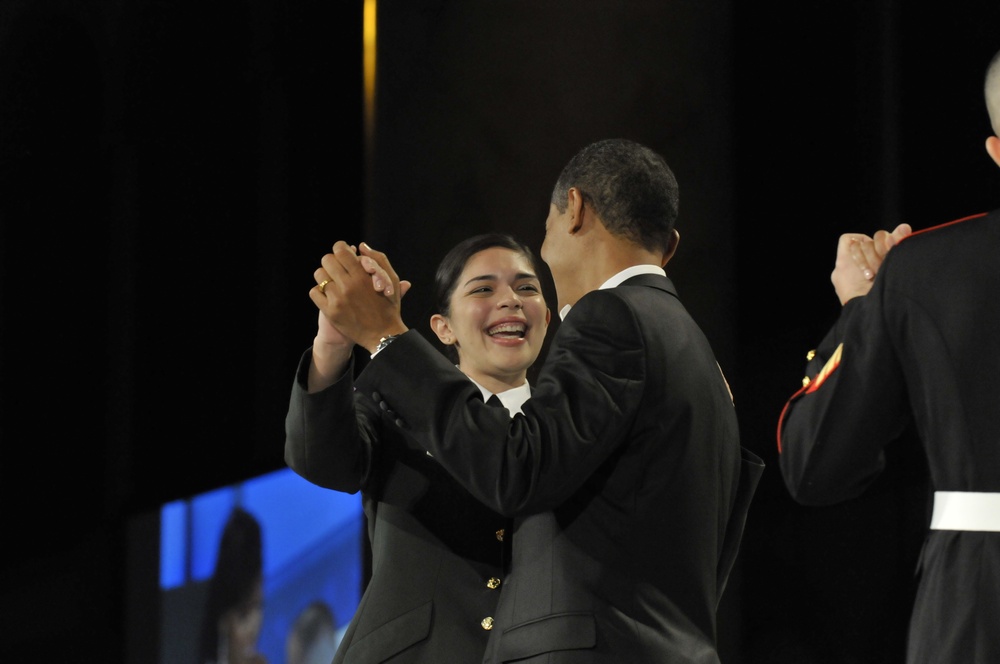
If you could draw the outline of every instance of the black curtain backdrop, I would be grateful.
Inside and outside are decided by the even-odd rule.
[[[473,233],[507,229],[538,249],[551,186],[564,162],[583,144],[613,135],[634,138],[660,150],[675,169],[681,188],[680,249],[667,271],[711,340],[735,394],[745,444],[768,462],[720,617],[720,648],[724,664],[901,663],[916,557],[927,516],[925,469],[912,433],[892,445],[888,470],[864,496],[839,506],[809,509],[791,503],[776,467],[775,428],[780,408],[800,383],[806,355],[838,313],[830,278],[838,234],[910,223],[919,229],[1000,205],[1000,176],[982,147],[989,130],[981,89],[984,67],[999,44],[1000,7],[908,5],[892,0],[779,6],[730,2],[509,2],[380,1],[375,143],[365,144],[363,125],[361,2],[8,0],[0,5],[0,489],[5,555],[0,580],[0,660],[126,662],[128,521],[160,504],[283,467],[283,421],[295,360],[312,339],[316,313],[307,295],[318,260],[335,239],[364,240],[388,253],[400,274],[415,283],[403,306],[410,324],[427,332],[434,266],[452,244]]]

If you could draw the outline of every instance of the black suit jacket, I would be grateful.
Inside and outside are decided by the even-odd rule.
[[[832,504],[860,495],[882,471],[885,463],[884,450],[912,421],[925,451],[934,491],[1000,493],[1000,210],[913,233],[888,253],[869,294],[849,300],[807,367],[809,384],[795,393],[781,414],[778,431],[780,469],[789,491],[799,502],[815,505]],[[920,580],[910,627],[907,663],[916,664],[951,662],[982,664],[1000,661],[1000,532],[930,530],[921,555]]]
[[[514,418],[483,405],[477,389],[416,332],[407,332],[379,354],[358,379],[358,390],[387,410],[387,418],[402,428],[478,498],[501,513],[516,516],[512,568],[503,589],[484,662],[716,663],[716,610],[742,530],[749,499],[763,466],[752,454],[744,472],[734,406],[710,346],[666,277],[644,274],[612,289],[590,292],[578,302],[559,327],[531,396]]]
[[[307,394],[306,383],[311,354],[308,350],[302,357],[292,389],[286,421],[285,460],[296,473],[317,485],[351,493],[361,490],[372,550],[372,575],[334,660],[336,664],[366,664],[379,662],[437,664],[442,662],[475,663],[482,658],[499,595],[499,584],[510,561],[510,520],[481,505],[424,452],[400,443],[401,430],[380,418],[381,412],[373,401],[353,394],[353,364],[338,382],[320,393]]]

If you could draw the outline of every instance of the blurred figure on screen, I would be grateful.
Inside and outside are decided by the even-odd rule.
[[[335,615],[329,605],[319,599],[307,604],[298,615],[292,625],[286,640],[286,657],[285,664],[328,664],[332,661],[342,635],[337,631]]]
[[[209,584],[206,604],[201,631],[199,651],[199,664],[267,664],[267,660],[256,650],[263,619],[263,585],[262,536],[260,524],[254,516],[240,507],[234,507],[223,529],[213,574]]]

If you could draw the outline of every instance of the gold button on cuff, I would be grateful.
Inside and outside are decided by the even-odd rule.
[[[803,387],[807,387],[811,382],[811,378],[807,376],[802,379],[802,385]]]
[[[496,531],[496,536],[497,540],[502,542],[504,537],[505,531],[504,529],[500,529]]]
[[[481,627],[485,630],[489,631],[493,628],[494,620],[493,618],[488,616],[481,621]]]
[[[498,588],[501,584],[501,580],[496,577],[491,577],[486,584],[489,589],[494,589]]]

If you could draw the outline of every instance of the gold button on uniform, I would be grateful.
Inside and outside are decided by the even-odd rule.
[[[496,531],[496,536],[497,540],[502,542],[504,538],[505,530],[506,529],[500,529]]]
[[[498,588],[501,584],[501,580],[496,577],[491,577],[486,584],[489,589],[494,589]]]
[[[494,621],[494,619],[488,616],[481,621],[481,625],[483,629],[488,631],[492,629]]]

